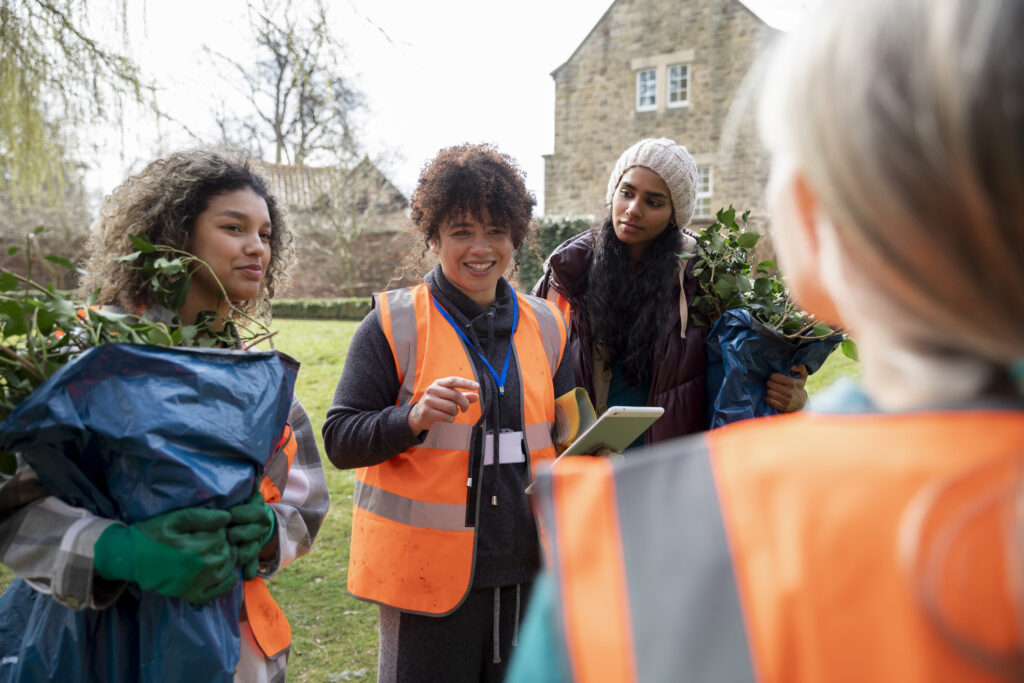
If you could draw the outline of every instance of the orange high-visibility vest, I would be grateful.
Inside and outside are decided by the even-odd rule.
[[[475,527],[467,526],[467,479],[483,476],[483,458],[478,472],[470,473],[470,445],[475,425],[481,420],[481,400],[457,416],[454,423],[434,423],[423,442],[379,465],[357,469],[347,590],[356,597],[411,612],[434,615],[448,614],[459,606],[470,588],[475,556]],[[400,387],[396,405],[415,403],[434,380],[450,375],[476,379],[484,387],[489,386],[477,378],[473,363],[456,332],[433,305],[428,285],[424,284],[375,295],[380,324],[394,356]],[[519,322],[513,336],[514,354],[520,378],[525,452],[533,476],[556,456],[551,434],[554,423],[554,392],[552,380],[565,348],[566,332],[560,313],[546,301],[518,294]]]
[[[565,645],[575,681],[664,681],[863,682],[986,681],[998,679],[974,662],[991,655],[1021,652],[1014,586],[1021,578],[1020,524],[1016,506],[1024,469],[1024,413],[1006,410],[836,416],[802,414],[738,423],[694,438],[663,444],[647,453],[615,463],[607,459],[575,458],[561,464],[539,482],[542,523],[552,542],[552,572],[557,587]],[[1024,669],[1009,669],[1019,679]]]
[[[267,657],[271,657],[282,651],[290,645],[292,635],[290,625],[283,612],[270,593],[263,577],[255,577],[244,583],[244,594],[246,614],[256,642]],[[290,424],[286,426],[278,448],[279,453],[271,460],[269,467],[261,483],[260,489],[266,503],[278,502],[297,451],[297,442]],[[285,458],[280,457],[282,450]]]

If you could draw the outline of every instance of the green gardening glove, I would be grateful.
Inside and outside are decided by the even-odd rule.
[[[208,602],[231,589],[237,582],[233,549],[227,541],[226,528],[232,517],[227,511],[201,508],[186,508],[167,513],[128,526],[113,524],[102,533],[94,547],[94,568],[102,578],[135,582],[143,589],[201,604]]]
[[[276,520],[273,510],[265,502],[262,494],[258,490],[246,503],[230,508],[231,523],[227,530],[227,540],[237,549],[237,562],[243,569],[243,576],[246,581],[255,577],[258,570],[259,554],[274,535]]]

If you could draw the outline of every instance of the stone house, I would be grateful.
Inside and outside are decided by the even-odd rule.
[[[586,214],[602,217],[607,211],[604,202],[608,175],[619,154],[640,138],[666,136],[687,147],[698,163],[700,178],[695,224],[707,224],[718,209],[733,204],[740,212],[751,208],[753,225],[764,221],[763,192],[769,169],[767,154],[762,150],[756,127],[756,99],[766,47],[777,33],[738,0],[615,0],[568,60],[551,73],[556,85],[554,153],[545,156],[545,215]]]
[[[258,171],[267,180],[271,191],[286,208],[288,220],[295,234],[295,261],[291,269],[291,283],[276,296],[286,298],[327,298],[357,296],[368,296],[373,292],[408,283],[400,277],[402,262],[414,247],[411,235],[403,229],[408,217],[409,201],[368,158],[364,157],[354,168],[294,166],[259,162]]]

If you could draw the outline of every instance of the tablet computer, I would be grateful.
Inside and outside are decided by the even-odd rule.
[[[621,453],[656,420],[665,412],[662,407],[611,406],[560,455],[582,455],[591,454],[601,448],[607,448],[617,453]]]

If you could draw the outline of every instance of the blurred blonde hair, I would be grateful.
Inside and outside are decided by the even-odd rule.
[[[772,151],[795,165],[834,223],[848,280],[844,289],[862,310],[885,312],[912,346],[930,353],[973,359],[1002,373],[1024,353],[1024,127],[1024,3],[1014,0],[860,0],[827,3],[806,27],[785,40],[777,54],[762,98],[761,131]]]

